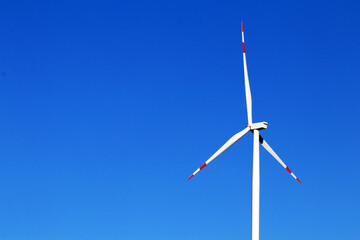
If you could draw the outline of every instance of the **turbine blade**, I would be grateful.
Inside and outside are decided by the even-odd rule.
[[[245,83],[246,101],[247,111],[248,125],[251,125],[252,123],[252,103],[250,87],[248,75],[247,65],[245,52],[244,33],[243,24],[241,21],[242,29],[242,38],[243,56],[244,74]]]
[[[301,183],[300,181],[294,174],[285,164],[280,158],[273,150],[268,144],[262,137],[263,136],[259,136],[259,140],[263,147],[278,161],[292,176],[300,183]]]
[[[250,127],[246,127],[245,129],[240,132],[236,134],[227,141],[219,150],[215,153],[202,165],[188,178],[188,180],[192,178],[195,175],[207,165],[222,153],[237,141],[247,133],[250,129]]]

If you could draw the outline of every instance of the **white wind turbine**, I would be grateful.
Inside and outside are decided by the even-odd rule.
[[[267,143],[259,134],[259,130],[262,130],[267,128],[268,123],[266,122],[252,123],[252,105],[251,94],[248,75],[246,59],[245,51],[244,36],[243,24],[241,22],[242,28],[242,40],[243,54],[244,72],[245,84],[246,100],[247,112],[248,124],[245,129],[236,134],[232,137],[215,153],[187,179],[190,179],[207,165],[232,145],[247,133],[250,131],[253,133],[253,162],[252,185],[252,240],[259,240],[259,212],[260,190],[260,177],[259,154],[259,142],[300,184],[300,181],[285,164]]]

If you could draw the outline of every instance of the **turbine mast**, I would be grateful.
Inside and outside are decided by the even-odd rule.
[[[260,172],[259,151],[259,130],[257,129],[253,131],[253,162],[252,183],[252,236],[252,240],[259,240],[259,218],[260,196]]]

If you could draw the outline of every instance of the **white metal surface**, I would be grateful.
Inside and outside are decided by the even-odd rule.
[[[247,68],[246,58],[245,51],[244,36],[243,23],[242,25],[242,36],[243,54],[244,72],[245,84],[246,102],[247,110],[248,126],[243,130],[235,135],[231,138],[214,154],[199,168],[188,178],[188,180],[196,174],[223,152],[248,132],[251,131],[253,132],[253,161],[252,184],[252,240],[259,240],[259,221],[260,199],[260,178],[259,145],[259,141],[267,151],[289,172],[295,179],[301,183],[300,181],[290,170],[272,149],[267,143],[259,134],[259,130],[266,129],[268,124],[265,122],[256,123],[252,124],[252,103],[250,87]]]
[[[242,21],[241,24],[241,33],[243,49],[243,53],[244,71],[245,85],[246,103],[246,107],[248,119],[248,123],[249,125],[252,124],[252,107],[251,94],[249,80],[249,76],[247,70],[246,58],[245,51],[245,46],[244,31],[244,27]]]
[[[250,125],[250,130],[256,130],[254,129],[258,130],[262,130],[267,128],[268,123],[266,122],[260,122],[258,123],[254,123]]]
[[[243,27],[243,23],[241,23],[242,25],[242,36],[243,54],[243,58],[244,72],[245,86],[246,100],[247,112],[248,124],[251,125],[252,123],[252,101],[250,87],[248,75],[247,65],[245,52],[244,33]]]
[[[232,137],[216,152],[199,168],[188,178],[188,180],[191,178],[212,161],[227,149],[242,137],[248,132],[250,131],[250,127],[247,126],[245,129],[236,134]]]
[[[285,164],[280,158],[268,144],[262,137],[261,135],[259,138],[259,140],[260,142],[265,149],[280,163],[299,183],[301,183],[300,181]]]
[[[260,172],[259,151],[259,130],[254,130],[253,133],[253,163],[252,184],[252,240],[259,240],[259,218],[260,196]]]

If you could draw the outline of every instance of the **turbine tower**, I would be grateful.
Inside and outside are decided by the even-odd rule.
[[[215,153],[202,165],[187,179],[189,180],[212,161],[237,141],[247,133],[250,131],[253,133],[253,161],[252,184],[252,240],[259,240],[259,214],[260,192],[260,175],[259,152],[259,142],[300,184],[300,181],[294,174],[285,164],[273,150],[263,138],[259,135],[259,131],[267,128],[268,123],[264,122],[252,123],[252,103],[250,87],[247,68],[245,49],[243,23],[241,23],[242,31],[242,39],[243,57],[244,73],[246,101],[248,124],[245,129],[236,134],[232,137]]]

